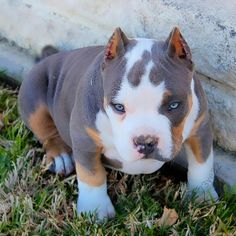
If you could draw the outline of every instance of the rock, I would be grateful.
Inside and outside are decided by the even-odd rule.
[[[32,56],[27,53],[23,50],[15,46],[12,46],[7,43],[9,42],[4,41],[0,41],[0,71],[2,71],[8,75],[10,77],[15,79],[17,83],[21,82],[23,78],[25,78],[28,72],[32,67],[34,63],[34,60]]]
[[[225,83],[220,83],[203,75],[197,74],[198,77],[201,81],[204,89],[207,95],[210,114],[214,136],[214,140],[222,147],[228,150],[235,150],[236,144],[236,90],[229,86],[224,84]]]
[[[236,167],[236,154],[231,153],[227,153],[222,150],[218,148],[215,148],[214,151],[215,156],[215,160],[214,167],[216,176],[220,182],[226,184],[230,187],[231,187],[234,192],[236,193],[236,177],[235,173]]]

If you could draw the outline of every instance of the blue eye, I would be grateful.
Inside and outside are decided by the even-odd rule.
[[[125,113],[125,109],[123,105],[121,104],[112,104],[114,103],[111,104],[115,111],[119,113]]]
[[[180,103],[181,102],[172,102],[174,103],[170,103],[168,106],[168,109],[169,111],[175,109],[177,109],[179,107]]]

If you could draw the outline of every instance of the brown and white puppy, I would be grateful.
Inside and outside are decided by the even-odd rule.
[[[105,165],[130,174],[151,173],[159,169],[166,162],[173,159],[185,145],[188,161],[188,189],[197,191],[198,196],[207,199],[211,196],[217,200],[217,194],[214,189],[213,184],[214,175],[213,168],[212,137],[205,95],[199,81],[194,75],[194,68],[189,47],[177,27],[173,29],[166,41],[157,41],[153,39],[129,39],[118,27],[110,39],[107,46],[97,46],[83,48],[69,52],[61,52],[48,57],[43,60],[34,67],[21,86],[19,97],[19,105],[22,118],[41,142],[46,150],[48,161],[52,163],[50,170],[60,174],[67,175],[71,173],[75,167],[78,179],[79,194],[78,201],[78,213],[97,211],[98,219],[115,216],[115,210],[107,193]]]

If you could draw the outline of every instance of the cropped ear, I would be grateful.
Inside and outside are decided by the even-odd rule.
[[[170,34],[167,40],[168,54],[172,58],[176,56],[181,59],[186,59],[191,61],[192,57],[190,49],[187,43],[181,34],[179,28],[175,27]]]
[[[108,43],[105,49],[105,59],[107,60],[111,60],[115,58],[119,55],[120,55],[125,52],[125,46],[128,44],[129,40],[124,33],[120,28],[116,28],[114,32],[110,38]]]

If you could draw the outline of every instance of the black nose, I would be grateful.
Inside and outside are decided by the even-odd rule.
[[[137,148],[137,151],[140,153],[147,155],[153,152],[158,142],[158,139],[155,137],[149,135],[147,136],[143,136],[135,137],[133,140],[134,144]]]

